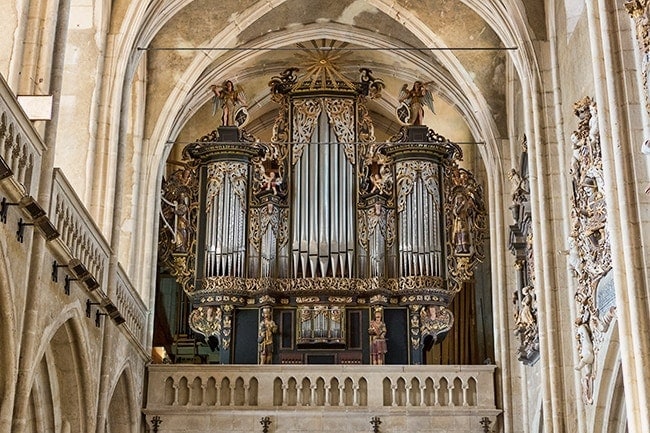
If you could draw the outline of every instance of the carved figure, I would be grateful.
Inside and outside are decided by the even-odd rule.
[[[529,193],[527,185],[527,179],[521,177],[521,175],[513,167],[508,174],[508,177],[511,182],[512,188],[512,199],[513,203],[521,204],[525,201],[528,193]]]
[[[534,298],[531,292],[533,287],[527,286],[522,288],[522,295],[520,307],[519,311],[516,318],[516,325],[518,329],[523,330],[535,323],[535,319],[533,313],[533,304]]]
[[[385,353],[387,353],[387,347],[385,338],[387,331],[386,325],[382,320],[382,309],[376,308],[374,314],[375,319],[370,322],[369,333],[371,337],[371,363],[374,365],[384,365]]]
[[[277,195],[278,191],[278,187],[282,184],[282,177],[278,175],[275,170],[270,170],[272,171],[265,172],[263,181],[262,182],[262,188],[268,191],[273,191],[273,195]]]
[[[213,85],[209,87],[214,94],[212,101],[213,103],[213,110],[212,114],[215,115],[218,109],[222,108],[222,126],[237,126],[235,116],[235,110],[237,106],[246,107],[246,100],[245,95],[241,86],[234,86],[233,82],[227,79],[221,86]]]
[[[578,364],[574,369],[578,371],[582,371],[582,381],[583,401],[586,403],[591,404],[593,400],[593,381],[594,377],[593,372],[593,366],[595,359],[593,341],[592,343],[591,333],[588,327],[584,322],[578,326],[577,331],[576,338],[578,342],[578,352],[579,360]]]
[[[432,82],[415,81],[410,90],[405,83],[400,91],[398,99],[400,103],[404,103],[409,109],[409,114],[408,118],[401,118],[399,119],[411,125],[423,125],[424,115],[424,106],[426,106],[435,114],[431,89]]]
[[[453,237],[456,254],[460,254],[465,255],[470,253],[470,248],[471,244],[470,237],[470,224],[468,210],[469,205],[467,196],[462,193],[458,193],[454,199],[453,208],[453,215],[454,217],[452,231],[453,229]]]
[[[262,310],[262,319],[259,326],[258,338],[260,358],[260,364],[272,364],[272,359],[274,347],[273,340],[273,334],[277,332],[277,326],[271,317],[271,309],[265,306]]]
[[[382,183],[382,179],[381,174],[377,172],[370,176],[370,182],[372,186],[370,193],[379,192],[380,192]]]

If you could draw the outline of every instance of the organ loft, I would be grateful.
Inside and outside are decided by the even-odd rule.
[[[444,340],[457,321],[450,305],[474,279],[474,268],[484,259],[483,240],[487,224],[482,189],[472,172],[461,166],[462,149],[422,123],[423,106],[431,106],[432,93],[426,81],[401,89],[396,116],[404,126],[386,141],[377,141],[368,102],[381,98],[386,86],[370,69],[361,68],[356,78],[346,76],[324,55],[305,68],[291,68],[269,79],[269,93],[277,108],[271,140],[261,140],[246,131],[245,83],[213,86],[215,110],[222,114],[220,127],[182,149],[183,160],[172,165],[163,181],[160,219],[159,270],[171,277],[178,292],[168,362],[239,364],[425,364],[427,351]]]

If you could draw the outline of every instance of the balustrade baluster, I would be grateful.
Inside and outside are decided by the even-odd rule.
[[[288,402],[288,384],[284,383],[281,385],[282,393],[282,398],[281,405],[283,406],[287,406]]]
[[[453,395],[454,385],[450,385],[448,382],[447,386],[448,394],[448,398],[449,406],[455,406],[454,400],[453,399]]]
[[[324,386],[325,392],[325,398],[324,405],[327,406],[331,406],[331,385],[327,384]]]
[[[316,384],[311,384],[310,387],[310,400],[308,403],[308,405],[314,406],[318,405],[316,403]]]
[[[421,384],[419,385],[420,393],[420,399],[419,406],[425,406],[425,396],[426,386],[425,384]]]
[[[215,383],[216,391],[216,397],[215,406],[221,406],[221,384],[219,383]]]
[[[246,384],[244,384],[244,400],[243,405],[246,406],[250,406],[250,383]]]
[[[297,395],[297,405],[302,406],[304,406],[304,397],[302,391],[303,387],[302,384],[296,385]]]
[[[405,384],[405,391],[406,399],[405,406],[411,406],[411,393],[412,385],[408,384]]]
[[[230,386],[230,399],[229,404],[230,406],[234,406],[235,402],[235,393],[236,383],[231,383]]]
[[[440,382],[437,382],[434,386],[434,406],[440,406],[439,396],[441,385],[440,387]]]
[[[468,400],[467,397],[467,393],[469,388],[469,384],[467,382],[463,382],[462,387],[462,393],[463,399],[462,406],[469,406]]]
[[[359,406],[359,387],[358,383],[353,385],[353,406]]]
[[[205,383],[203,381],[200,386],[201,390],[201,400],[200,404],[201,406],[205,406],[207,404],[206,401],[206,389],[207,387]]]
[[[397,384],[391,384],[391,389],[392,401],[391,406],[398,406],[398,404],[396,396],[397,388]]]
[[[339,397],[338,406],[343,406],[344,404],[344,384],[339,384],[338,389],[339,387]]]

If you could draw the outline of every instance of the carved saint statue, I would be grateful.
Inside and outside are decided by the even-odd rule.
[[[387,329],[385,324],[382,320],[382,309],[376,308],[374,314],[375,319],[370,322],[369,333],[371,337],[371,363],[374,365],[380,365],[384,364],[385,353],[387,353],[386,337]]]
[[[262,310],[262,318],[259,325],[258,339],[260,358],[260,364],[272,364],[273,348],[273,334],[277,332],[277,326],[271,317],[271,309],[265,306]]]
[[[470,234],[470,228],[471,224],[469,214],[469,208],[470,204],[467,195],[463,193],[459,193],[454,197],[453,208],[453,240],[456,254],[463,255],[470,254],[471,243]]]

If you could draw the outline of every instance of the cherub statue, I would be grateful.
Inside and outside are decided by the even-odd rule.
[[[408,109],[408,115],[398,116],[402,121],[411,125],[423,125],[424,113],[424,106],[426,106],[435,114],[433,103],[432,88],[433,82],[429,81],[430,82],[415,81],[411,89],[409,89],[407,84],[404,84],[400,91],[398,99],[402,107],[406,106]]]
[[[272,170],[265,172],[262,184],[263,189],[267,191],[273,191],[273,195],[277,195],[278,191],[278,187],[282,184],[282,178],[280,174],[275,170]]]
[[[235,110],[238,105],[241,109],[245,109],[247,103],[243,89],[240,85],[235,86],[231,80],[225,80],[221,86],[211,85],[210,88],[214,95],[212,99],[213,107],[212,115],[215,115],[218,109],[222,108],[222,126],[240,126],[245,122],[243,121],[238,122],[238,117],[236,114],[240,110]]]

